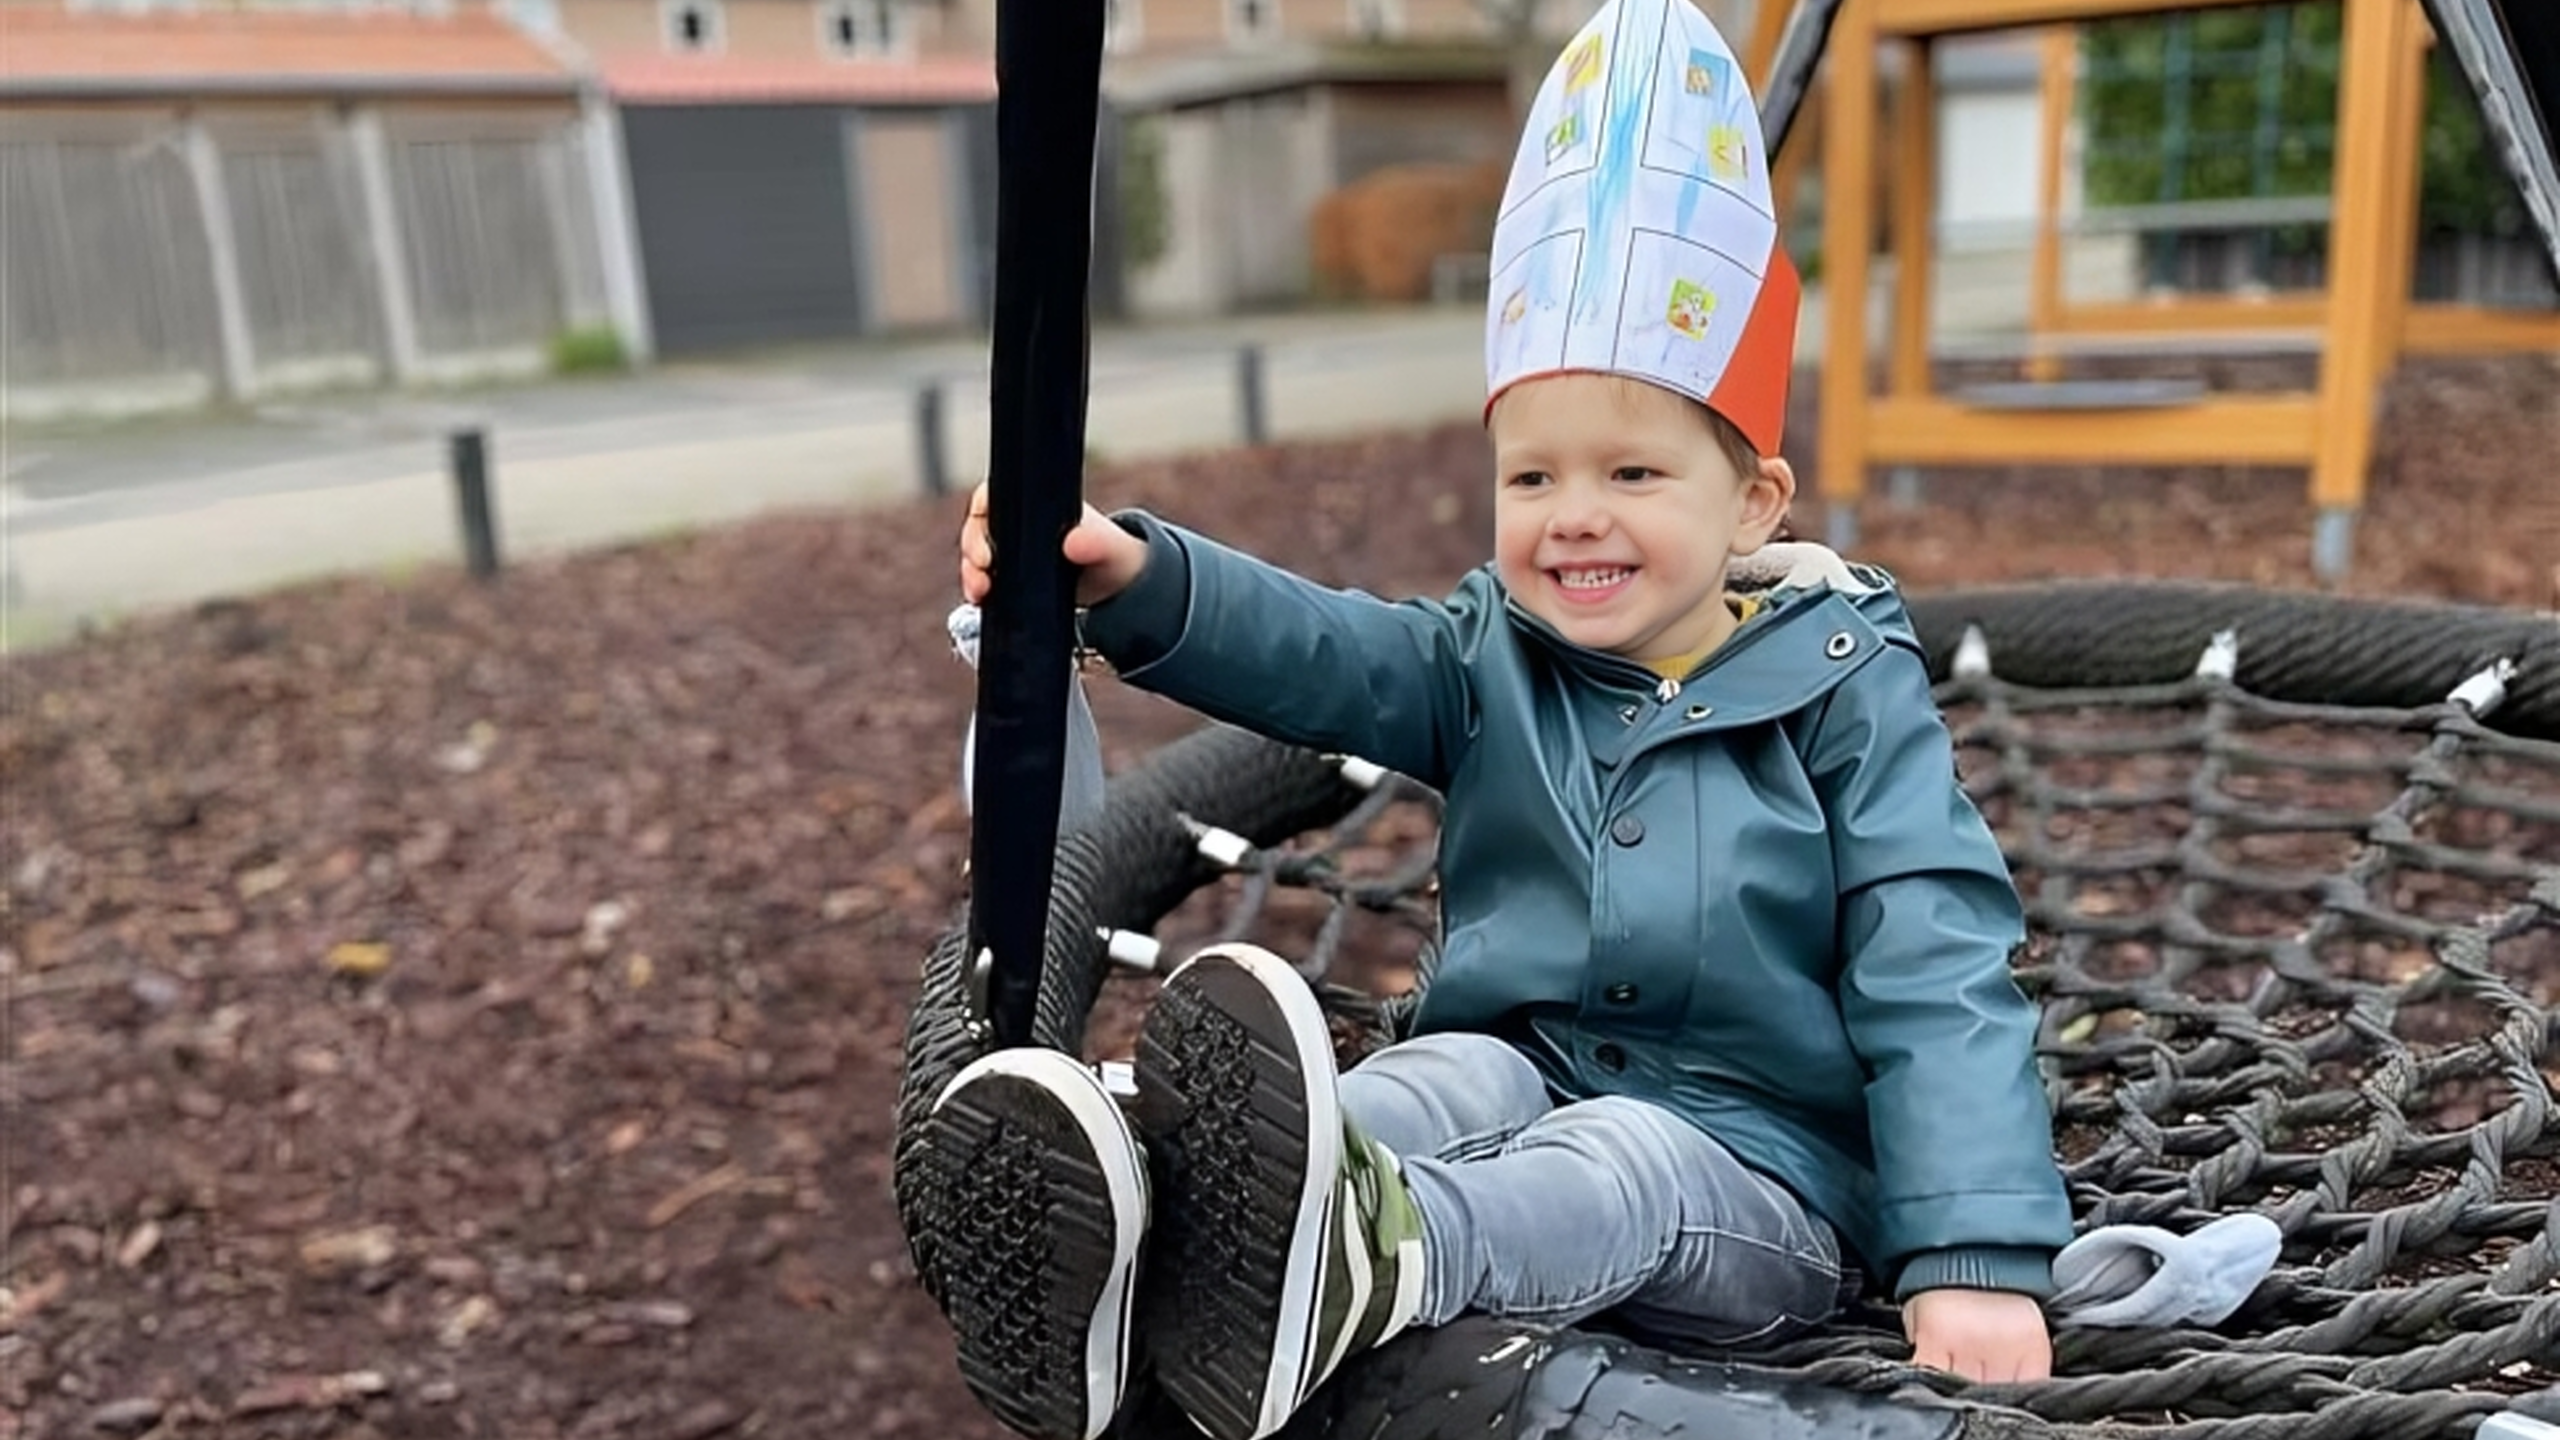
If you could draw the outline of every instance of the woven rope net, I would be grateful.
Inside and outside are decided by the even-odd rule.
[[[2266,1214],[2286,1235],[2281,1263],[2237,1314],[2213,1329],[2057,1329],[2056,1379],[2022,1387],[1970,1386],[1911,1368],[1892,1313],[1870,1305],[1790,1347],[1740,1356],[1666,1356],[1618,1339],[1473,1322],[1411,1335],[1346,1370],[1291,1428],[1304,1434],[1814,1434],[1713,1425],[1712,1396],[1741,1383],[1769,1394],[1872,1398],[1857,1434],[2411,1440],[2470,1434],[2485,1414],[2560,1398],[2560,1143],[2547,1067],[2560,967],[2560,628],[2550,618],[2166,586],[1955,595],[1914,604],[1967,787],[2000,837],[2031,919],[2018,977],[2044,1009],[2040,1045],[2063,1167],[2080,1223],[2190,1228],[2235,1210]],[[1038,1039],[1074,1053],[1112,965],[1106,940],[1163,925],[1194,940],[1253,939],[1293,958],[1339,1019],[1345,1059],[1397,1032],[1431,969],[1433,796],[1400,778],[1211,727],[1115,781],[1104,825],[1061,844]],[[931,954],[910,1035],[897,1169],[901,1212],[927,1287],[946,1264],[955,1196],[916,1163],[918,1107],[982,1047],[956,931]],[[1536,1338],[1535,1363],[1488,1391],[1465,1375],[1489,1345],[1516,1331]],[[1610,1369],[1647,1378],[1652,1405],[1609,1401],[1593,1377]],[[1152,1434],[1138,1402],[1123,1429]]]

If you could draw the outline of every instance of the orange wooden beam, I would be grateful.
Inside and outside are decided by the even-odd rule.
[[[2025,372],[2031,380],[2050,381],[2061,373],[2058,358],[2044,352],[2033,340],[2059,330],[2065,305],[2061,251],[2060,216],[2064,193],[2065,140],[2075,102],[2077,32],[2069,26],[2056,25],[2045,28],[2040,43],[2040,83],[2038,207],[2030,281],[2030,351]]]
[[[2425,131],[2425,97],[2430,28],[2416,0],[2404,0],[2398,39],[2401,45],[2391,72],[2390,160],[2384,214],[2387,231],[2381,272],[2377,279],[2381,300],[2381,355],[2376,384],[2394,370],[2405,340],[2414,277]]]
[[[2248,395],[2205,399],[2178,406],[2076,411],[2015,411],[1971,406],[1946,397],[1880,397],[1868,411],[1867,455],[1874,462],[1921,464],[2035,463],[2207,464],[2212,463],[2310,464],[2317,440],[2318,409],[2310,398],[2298,395]]]
[[[2393,255],[2402,251],[2391,227],[2415,223],[2413,214],[2391,215],[2392,200],[2400,193],[2399,167],[2414,167],[2417,157],[2397,145],[2402,115],[2399,98],[2417,0],[2345,0],[2332,221],[2330,229],[2328,312],[2318,390],[2321,442],[2311,478],[2311,499],[2323,509],[2354,509],[2362,504],[2372,449],[2373,399],[2397,341],[2396,308],[2406,295],[2406,275],[2395,288],[2388,270]]]
[[[2469,355],[2548,352],[2560,355],[2560,312],[2526,312],[2460,304],[2427,304],[2410,306],[2404,327],[2403,352],[2411,354],[2454,354]]]
[[[1929,343],[1935,263],[1932,230],[1935,196],[1936,108],[1932,43],[1926,38],[1904,42],[1905,73],[1895,102],[1892,242],[1896,261],[1890,382],[1893,393],[1908,396],[1924,395],[1929,389]]]
[[[1762,91],[1768,83],[1785,24],[1794,6],[1794,0],[1756,0],[1752,28],[1742,56],[1746,75],[1754,94]]]
[[[2258,297],[2213,295],[2182,295],[2153,300],[2063,304],[2048,319],[2045,327],[2051,334],[2118,334],[2152,336],[2177,333],[2264,330],[2309,330],[2321,327],[2329,314],[2324,291],[2285,291]]]
[[[1893,36],[1945,35],[1987,30],[2019,28],[2102,19],[2266,4],[2268,0],[1884,0],[1873,24],[1878,34]]]

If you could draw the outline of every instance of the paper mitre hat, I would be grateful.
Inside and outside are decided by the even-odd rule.
[[[1800,294],[1798,276],[1780,244],[1760,123],[1739,62],[1713,24],[1685,0],[1607,0],[1564,50],[1537,93],[1502,202],[1492,244],[1486,339],[1489,405],[1520,380],[1562,372],[1600,372],[1639,378],[1701,401],[1731,421],[1762,455],[1776,454],[1781,439]]]

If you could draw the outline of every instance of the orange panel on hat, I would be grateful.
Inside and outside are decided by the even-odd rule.
[[[1800,277],[1783,249],[1774,249],[1736,349],[1708,399],[1710,406],[1736,426],[1761,455],[1778,455],[1784,429],[1801,293]]]

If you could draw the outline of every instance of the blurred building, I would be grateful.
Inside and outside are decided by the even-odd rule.
[[[1141,314],[1205,314],[1305,300],[1315,288],[1309,223],[1323,197],[1390,167],[1504,166],[1517,144],[1515,90],[1596,7],[1594,0],[1544,0],[1523,10],[1516,0],[1113,0],[1104,84],[1119,126],[1107,180],[1124,207],[1121,252],[1128,307]]]
[[[261,397],[303,386],[534,372],[567,355],[608,358],[982,325],[992,302],[995,0],[0,0],[0,281],[6,281],[8,413],[34,414],[75,393],[87,409]],[[1310,224],[1324,198],[1383,171],[1501,167],[1514,150],[1518,101],[1597,0],[1109,0],[1094,300],[1103,311],[1201,315],[1305,300],[1313,291]],[[1974,165],[1942,167],[1948,186],[1981,188],[2030,173],[2032,72],[2005,59],[1945,88]],[[2010,222],[2020,200],[1997,187],[1951,199],[1943,214]],[[1704,0],[1738,42],[1751,31],[1754,0]]]
[[[314,385],[542,369],[557,337],[631,310],[630,287],[598,229],[593,115],[573,64],[497,16],[477,9],[430,14],[387,5],[321,10],[15,0],[0,7],[0,254],[8,412],[26,416],[74,394],[88,407],[147,408]]]
[[[630,240],[640,259],[655,347],[668,352],[965,326],[984,321],[992,295],[994,79],[990,45],[965,6],[895,0],[515,0],[509,11],[531,32],[558,36],[590,64],[617,113],[631,201]]]

